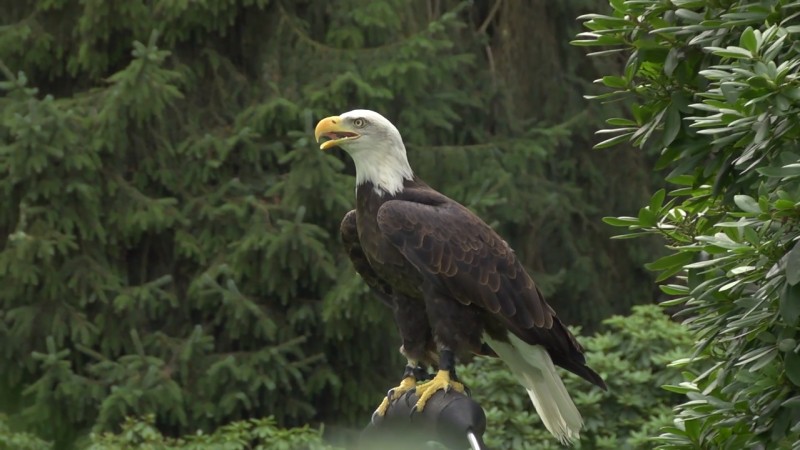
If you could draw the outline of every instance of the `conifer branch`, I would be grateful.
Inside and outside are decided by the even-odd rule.
[[[281,3],[277,3],[281,15],[296,36],[305,43],[315,48],[324,52],[335,52],[355,54],[361,54],[383,52],[401,47],[414,39],[427,36],[429,27],[427,27],[422,31],[410,35],[400,40],[375,47],[346,49],[329,46],[315,40],[304,31],[300,26],[295,23],[294,19],[285,9]],[[465,4],[461,3],[450,11],[454,13],[462,9]]]
[[[2,58],[0,58],[0,72],[10,81],[17,82],[16,78],[11,70],[7,67]]]
[[[490,150],[509,145],[529,142],[530,136],[516,138],[502,139],[480,144],[450,145],[424,145],[412,143],[407,143],[406,146],[410,149],[441,151],[446,150]],[[529,129],[528,133],[533,135],[540,134],[545,136],[553,134],[554,130],[569,130],[585,121],[588,114],[588,110],[584,110],[579,113],[574,115],[563,122],[546,128],[533,129]]]
[[[281,3],[277,3],[280,14],[296,36],[303,42],[315,48],[324,52],[355,53],[368,53],[379,52],[401,46],[416,36],[414,35],[410,36],[404,39],[377,47],[348,49],[329,46],[313,39],[300,27],[285,9]]]

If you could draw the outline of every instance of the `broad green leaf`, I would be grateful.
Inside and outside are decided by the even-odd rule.
[[[788,408],[794,408],[800,406],[800,395],[798,395],[788,399],[781,403],[781,406]]]
[[[668,391],[680,394],[685,394],[689,392],[696,392],[697,389],[695,388],[690,387],[686,386],[668,385],[662,385],[661,388]]]
[[[784,286],[781,292],[779,303],[779,310],[784,322],[791,326],[795,325],[800,317],[800,285],[791,285],[787,283]]]
[[[673,184],[685,186],[693,186],[696,180],[696,176],[685,174],[684,175],[680,175],[673,177],[667,179],[667,181]]]
[[[751,372],[755,372],[761,369],[771,362],[775,360],[779,353],[778,348],[771,348],[768,352],[760,356],[760,357],[753,361],[753,364],[747,369]]]
[[[791,99],[796,101],[800,101],[800,87],[790,87],[782,92],[782,94]]]
[[[731,275],[737,276],[742,274],[745,273],[751,272],[757,269],[757,267],[755,266],[737,266],[729,271]]]
[[[601,149],[610,147],[623,142],[628,141],[633,134],[633,132],[629,132],[600,142],[592,147],[595,149]]]
[[[690,22],[698,23],[704,20],[703,15],[694,11],[684,8],[680,8],[675,11],[675,15],[681,18]]]
[[[670,284],[668,285],[659,285],[659,289],[666,294],[671,295],[688,295],[689,291],[688,287],[679,285]]]
[[[768,80],[762,76],[753,76],[747,79],[747,83],[752,87],[758,89],[763,89],[771,87],[772,83]]]
[[[779,342],[777,346],[779,351],[784,352],[788,352],[793,351],[797,346],[797,340],[790,338],[786,338],[788,339],[783,339]]]
[[[682,305],[686,303],[690,298],[685,296],[680,298],[669,300],[665,300],[658,303],[663,307],[670,307]]]
[[[680,252],[663,257],[651,263],[645,264],[645,267],[649,270],[655,271],[668,269],[676,267],[681,268],[686,264],[693,260],[695,255],[689,252]]]
[[[740,47],[746,49],[752,53],[752,54],[756,54],[758,51],[759,42],[752,27],[747,27],[742,33],[740,37]]]
[[[650,209],[655,212],[660,210],[662,206],[665,199],[666,194],[666,190],[662,188],[655,193],[654,193],[649,202]]]
[[[791,382],[797,386],[800,386],[800,355],[795,352],[790,352],[785,355],[784,364],[785,372],[787,377]]]
[[[678,135],[681,129],[681,117],[678,108],[675,104],[670,104],[667,110],[664,126],[663,145],[668,146],[673,142]]]
[[[623,240],[632,239],[645,236],[651,236],[653,232],[638,232],[634,233],[630,233],[621,235],[616,235],[611,237],[610,239],[619,240]]]
[[[734,201],[739,208],[743,211],[750,213],[760,213],[761,211],[758,202],[751,197],[747,195],[734,195]]]
[[[707,49],[712,51],[716,55],[727,58],[742,59],[753,59],[753,54],[746,49],[739,47],[733,46],[729,46],[725,48],[711,47],[707,47]]]
[[[632,217],[602,217],[603,222],[613,226],[624,226],[639,225],[639,219]]]
[[[621,77],[615,76],[604,76],[602,79],[603,84],[609,87],[615,88],[619,88],[621,89],[627,87],[627,83],[625,79]]]
[[[704,268],[720,264],[730,259],[730,257],[724,257],[720,258],[714,258],[685,265],[684,268],[689,269],[697,269]]]
[[[800,283],[800,241],[798,241],[790,251],[786,255],[786,269],[785,269],[787,281],[791,286]]]
[[[758,168],[757,171],[762,174],[767,176],[774,177],[783,177],[796,176],[800,175],[800,164],[790,164],[780,167],[768,167]]]
[[[680,49],[676,48],[672,48],[668,53],[664,63],[663,71],[666,76],[670,77],[673,73],[679,62],[679,55],[682,53]]]
[[[649,206],[640,209],[638,217],[641,226],[647,228],[654,227],[657,223],[657,217],[655,213],[651,210]]]

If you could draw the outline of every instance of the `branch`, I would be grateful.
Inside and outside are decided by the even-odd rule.
[[[498,12],[502,2],[502,0],[496,0],[492,7],[492,8],[484,21],[478,29],[477,32],[481,34],[485,33],[489,25],[494,18],[494,17]]]

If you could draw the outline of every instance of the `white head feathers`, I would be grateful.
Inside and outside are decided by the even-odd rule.
[[[413,172],[408,161],[404,144],[401,135],[395,126],[388,120],[378,113],[370,110],[353,110],[339,116],[342,122],[340,125],[359,134],[356,138],[342,140],[337,145],[347,152],[355,162],[357,185],[372,182],[379,194],[387,193],[393,195],[403,190],[404,181],[413,179]]]

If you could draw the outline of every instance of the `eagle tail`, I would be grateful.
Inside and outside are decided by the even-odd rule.
[[[509,367],[520,383],[527,391],[537,412],[546,428],[563,444],[568,444],[579,439],[579,432],[583,424],[582,418],[560,377],[546,349],[541,346],[527,344],[509,332],[509,342],[501,342],[484,335],[484,339],[489,345]]]

